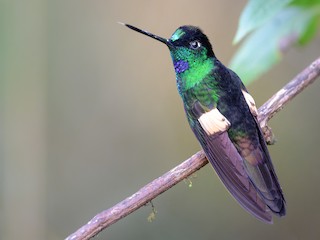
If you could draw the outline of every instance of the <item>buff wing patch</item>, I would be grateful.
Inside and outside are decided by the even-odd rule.
[[[242,90],[242,92],[247,103],[252,114],[256,117],[258,116],[258,111],[254,100],[252,96],[248,93],[246,91]]]
[[[212,135],[223,132],[228,130],[231,124],[225,116],[223,116],[217,108],[215,108],[210,111],[202,114],[198,120],[201,126],[208,135]]]

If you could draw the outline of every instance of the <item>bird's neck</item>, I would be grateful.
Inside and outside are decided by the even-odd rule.
[[[180,94],[192,88],[196,85],[199,84],[210,75],[215,67],[215,62],[213,58],[208,58],[201,60],[202,59],[190,60],[185,61],[185,60],[174,61],[174,66],[176,74],[177,86]]]

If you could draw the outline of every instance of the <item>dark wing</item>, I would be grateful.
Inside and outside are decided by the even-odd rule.
[[[247,156],[241,156],[245,159],[244,164],[246,167],[247,173],[252,182],[255,186],[260,195],[264,201],[273,212],[279,216],[284,216],[286,212],[285,207],[285,200],[277,177],[274,168],[262,133],[259,124],[254,116],[257,132],[257,136],[259,143],[256,147],[252,148]],[[246,143],[247,147],[250,144]]]
[[[259,124],[257,120],[257,115],[253,113],[248,100],[247,101],[247,96],[244,95],[247,103],[252,114],[253,122],[253,126],[256,130],[255,142],[256,140],[259,144],[253,144],[252,140],[244,138],[239,141],[234,142],[237,146],[238,149],[244,160],[244,164],[246,168],[249,177],[264,201],[272,211],[276,214],[280,216],[284,216],[286,212],[285,207],[285,200],[277,177],[264,138]],[[239,82],[242,90],[248,93],[246,88],[238,76],[233,71],[229,69],[230,75]],[[253,98],[249,95],[253,102],[254,102]]]
[[[248,176],[244,167],[243,160],[235,147],[229,138],[228,133],[224,132],[218,134],[210,135],[206,134],[197,120],[189,115],[188,117],[191,128],[199,141],[208,159],[214,168],[221,180],[234,198],[239,202],[242,207],[261,220],[268,223],[272,223],[272,217],[271,213],[264,202],[260,197],[254,186]]]

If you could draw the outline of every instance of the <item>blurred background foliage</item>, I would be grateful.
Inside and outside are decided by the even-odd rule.
[[[317,31],[320,20],[320,0],[273,0],[269,1],[259,0],[249,0],[240,17],[238,30],[233,42],[237,43],[247,35],[250,35],[235,54],[231,61],[230,66],[234,71],[238,73],[245,83],[248,84],[255,80],[272,67],[272,66],[280,61],[284,53],[294,44],[304,45],[311,41]],[[252,61],[254,55],[255,61]],[[262,49],[257,51],[254,49]]]
[[[86,222],[98,212],[114,205],[199,150],[199,146],[188,126],[175,85],[175,76],[168,50],[162,45],[143,36],[132,32],[115,22],[120,21],[129,23],[168,38],[179,25],[189,24],[200,26],[211,40],[216,54],[222,62],[228,63],[237,50],[232,44],[242,10],[248,5],[246,1],[158,1],[98,0],[90,1],[78,0],[30,1],[2,0],[0,6],[0,197],[0,239],[62,239]],[[248,214],[231,198],[209,165],[200,171],[192,179],[193,187],[182,182],[153,201],[157,210],[156,218],[151,224],[146,220],[152,210],[150,206],[146,206],[102,232],[95,239],[317,239],[320,233],[318,225],[320,193],[319,185],[320,151],[318,145],[320,110],[318,106],[320,85],[316,82],[294,100],[270,122],[278,140],[277,144],[269,148],[287,200],[288,213],[285,218],[275,220],[275,225],[265,225]],[[320,35],[314,31],[313,38],[302,48],[288,48],[284,60],[247,87],[259,106],[319,55]],[[240,51],[250,39],[262,29],[268,30],[268,22],[275,18],[298,16],[296,10],[287,15],[283,13],[297,1],[286,1],[273,16],[268,16],[261,27],[253,29],[241,46]],[[273,39],[270,33],[252,47],[251,61],[261,67],[268,63],[258,60],[258,54],[269,48],[267,43]],[[302,4],[303,10],[312,13],[317,6],[312,7]],[[286,20],[292,22],[294,29],[300,29],[300,19],[296,21]],[[247,63],[243,62],[236,71],[246,68]],[[300,36],[304,36],[303,31],[299,31]]]

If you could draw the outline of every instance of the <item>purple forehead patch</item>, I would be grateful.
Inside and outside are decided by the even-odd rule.
[[[183,72],[189,69],[189,65],[187,61],[180,60],[176,62],[174,62],[174,64],[175,72],[178,73],[178,74]]]

